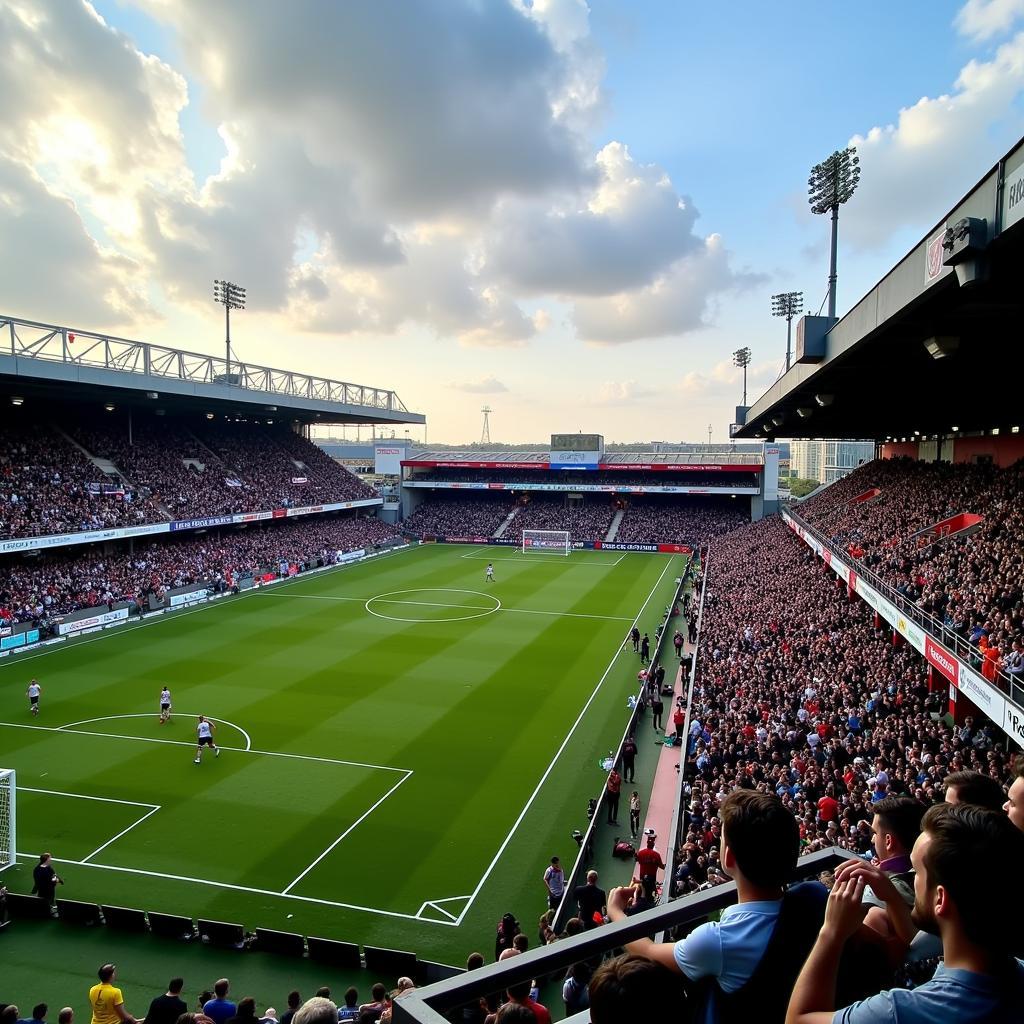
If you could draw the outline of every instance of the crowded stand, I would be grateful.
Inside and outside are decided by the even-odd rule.
[[[201,420],[196,423],[136,415],[130,433],[126,424],[80,418],[68,422],[65,430],[45,423],[4,423],[5,450],[0,454],[0,537],[38,536],[180,519],[375,498],[376,492],[310,442],[284,427]],[[92,459],[110,464],[106,473]]]
[[[402,525],[404,531],[415,536],[471,536],[490,537],[507,517],[514,507],[509,496],[493,497],[487,494],[464,494],[458,496],[432,495],[421,503],[405,520]]]
[[[669,499],[650,497],[631,497],[615,537],[616,543],[671,543],[686,544],[695,549],[703,548],[713,538],[744,525],[750,518],[748,502],[728,498],[706,497],[691,499],[676,497]]]
[[[895,644],[886,630],[876,628],[869,605],[847,596],[846,589],[776,517],[751,524],[722,537],[713,545],[705,582],[706,591],[688,745],[687,828],[675,883],[679,895],[724,880],[720,864],[718,806],[727,793],[738,787],[776,794],[799,821],[801,851],[810,852],[836,845],[861,855],[872,852],[872,807],[890,796],[907,796],[926,806],[943,800],[948,776],[957,772],[978,772],[999,784],[1006,782],[1012,766],[1000,733],[993,724],[968,718],[962,727],[949,726],[941,717],[949,701],[945,684],[929,691],[927,664],[909,645]]]
[[[0,537],[26,537],[129,525],[163,518],[145,499],[109,480],[110,490],[105,494],[98,484],[106,478],[84,455],[53,428],[42,424],[22,424],[3,422],[1,426],[5,442],[0,453]]]
[[[328,565],[338,561],[344,552],[388,544],[399,540],[394,528],[376,518],[326,515],[200,535],[179,535],[143,544],[137,540],[135,553],[105,554],[95,550],[70,549],[70,553],[41,554],[34,558],[6,559],[0,564],[0,625],[26,621],[44,622],[79,609],[128,601],[141,605],[145,596],[203,581],[228,589],[244,574],[278,570],[283,562],[300,566],[317,562]]]
[[[1000,670],[1024,680],[1024,517],[1019,498],[1024,486],[1024,461],[1002,470],[991,465],[926,463],[903,459],[873,461],[798,507],[800,515],[906,599],[937,620],[959,640],[975,648],[976,666],[992,681]],[[935,533],[914,534],[962,512],[982,517],[973,530],[942,537]],[[871,499],[854,502],[857,497],[878,487],[879,493]]]
[[[511,528],[513,537],[521,542],[523,530],[568,530],[573,541],[589,541],[604,540],[616,512],[615,506],[606,495],[591,501],[585,500],[567,501],[564,495],[548,495],[533,491],[519,509]]]

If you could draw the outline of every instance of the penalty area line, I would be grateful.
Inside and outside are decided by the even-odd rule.
[[[106,870],[174,881],[179,881],[282,899],[359,911],[395,918],[418,921],[422,923],[454,927],[456,922],[440,921],[400,912],[314,897],[305,896],[201,878],[135,868],[54,857],[56,863]],[[19,852],[15,855],[20,859],[32,862],[38,861],[38,855]]]

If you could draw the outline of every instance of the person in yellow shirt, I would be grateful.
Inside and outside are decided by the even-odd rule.
[[[89,992],[89,1000],[92,1011],[91,1024],[137,1024],[136,1020],[125,1010],[122,992],[112,984],[116,974],[115,964],[105,964],[98,970],[99,984],[93,985]]]

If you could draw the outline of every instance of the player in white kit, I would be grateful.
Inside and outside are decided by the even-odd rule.
[[[27,693],[30,703],[30,710],[33,715],[39,714],[39,701],[41,693],[41,687],[34,677],[28,686]]]
[[[488,582],[494,582],[494,571],[492,563],[488,563],[486,568],[485,581]]]
[[[213,736],[213,732],[217,727],[204,716],[200,715],[198,719],[197,728],[197,749],[194,763],[200,763],[204,746],[210,746],[215,752],[215,756],[219,757],[220,750],[216,745]]]
[[[172,707],[171,694],[168,687],[164,686],[161,691],[160,696],[160,711],[159,720],[160,724],[164,724],[170,720]]]

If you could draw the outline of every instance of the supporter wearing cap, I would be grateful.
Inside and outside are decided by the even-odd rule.
[[[1015,878],[1024,862],[1024,836],[1002,814],[971,805],[937,805],[929,808],[923,820],[923,832],[914,845],[915,902],[912,914],[914,924],[941,937],[944,959],[931,980],[914,989],[887,990],[838,1011],[834,1007],[836,978],[844,945],[859,928],[864,915],[863,890],[866,883],[883,890],[887,879],[879,867],[852,860],[838,869],[821,931],[793,990],[785,1024],[923,1024],[1011,1022],[1024,1020],[1024,965],[1012,955],[1021,948],[1020,922],[1024,914],[1024,893],[1006,880]]]

